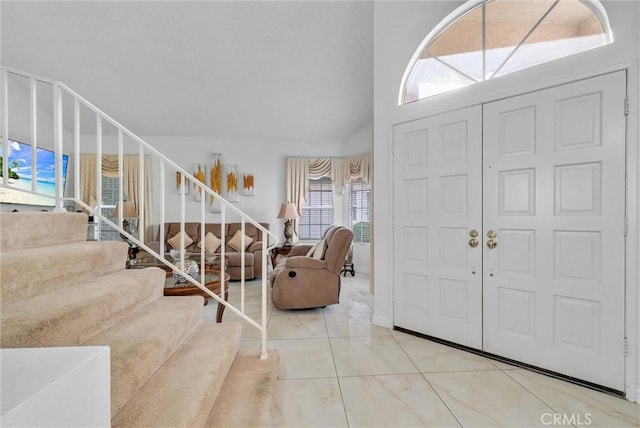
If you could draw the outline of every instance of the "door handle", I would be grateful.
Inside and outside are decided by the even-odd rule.
[[[486,244],[489,249],[493,249],[497,247],[497,241],[493,239],[489,239]]]
[[[478,240],[474,238],[471,238],[468,243],[471,248],[474,248],[478,246]]]

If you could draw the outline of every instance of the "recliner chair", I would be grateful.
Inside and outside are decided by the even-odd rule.
[[[275,306],[280,309],[299,309],[321,307],[339,302],[340,286],[340,273],[353,238],[353,231],[341,226],[332,226],[326,231],[322,241],[326,247],[322,255],[316,251],[316,257],[306,255],[310,247],[302,245],[293,248],[288,257],[275,267],[272,277],[272,300]],[[305,255],[299,255],[303,251]]]

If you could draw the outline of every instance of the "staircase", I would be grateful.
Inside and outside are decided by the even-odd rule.
[[[203,298],[198,296],[182,297],[163,297],[165,271],[158,268],[126,270],[128,244],[117,241],[94,242],[86,240],[87,215],[79,213],[0,213],[0,253],[1,319],[0,344],[2,348],[27,348],[107,345],[111,353],[111,424],[115,426],[144,427],[184,427],[207,426],[234,427],[270,426],[278,362],[278,352],[270,350],[268,359],[260,359],[260,351],[239,352],[241,326],[237,323],[202,324]]]

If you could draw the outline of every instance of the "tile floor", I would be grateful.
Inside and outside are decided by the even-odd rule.
[[[312,310],[284,311],[276,309],[268,302],[268,347],[278,349],[280,353],[280,366],[272,427],[493,427],[573,426],[610,427],[640,426],[640,405],[552,378],[399,332],[372,325],[373,298],[368,292],[368,276],[357,273],[355,277],[344,277],[340,304]],[[258,317],[260,306],[258,302],[259,281],[251,281],[246,286],[246,313]],[[255,329],[244,322],[241,349],[259,349],[259,335]],[[204,307],[203,320],[214,323],[216,305],[211,303]],[[227,310],[223,322],[240,321],[236,315]],[[237,299],[239,283],[232,283],[231,300]]]

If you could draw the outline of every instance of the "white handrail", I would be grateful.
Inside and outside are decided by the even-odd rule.
[[[39,143],[35,138],[37,104],[38,98],[35,93],[36,81],[51,85],[53,90],[54,145],[56,170],[55,211],[61,211],[65,201],[72,202],[84,209],[156,258],[162,263],[180,274],[211,297],[228,308],[261,332],[261,358],[267,358],[266,345],[267,321],[266,310],[268,253],[279,241],[275,235],[197,179],[191,174],[67,86],[59,82],[6,67],[0,65],[0,107],[0,139],[9,140],[10,116],[7,110],[9,103],[9,74],[23,78],[29,79],[31,90],[31,127],[34,143]],[[123,161],[124,157],[123,142],[125,136],[138,145],[140,184],[145,182],[145,153],[159,159],[161,177],[165,177],[167,167],[181,174],[183,190],[189,185],[202,195],[200,212],[201,234],[200,239],[204,242],[206,218],[206,200],[213,196],[221,205],[220,224],[225,225],[227,209],[240,217],[242,236],[240,287],[240,309],[227,302],[225,296],[225,244],[221,250],[221,294],[217,295],[206,288],[204,274],[198,282],[184,271],[184,264],[173,263],[165,258],[164,243],[165,204],[166,200],[164,180],[160,182],[160,253],[145,245],[145,230],[147,226],[144,219],[144,212],[150,208],[145,206],[144,187],[138,196],[139,238],[123,229]],[[96,207],[89,206],[80,196],[80,106],[96,115],[96,154],[98,171],[102,170],[102,130],[104,124],[110,124],[118,130],[118,165],[120,210],[117,224],[102,214],[101,180],[103,175],[99,171],[96,177],[97,183]],[[245,226],[247,222],[253,225],[262,236],[261,307],[261,318],[258,322],[245,314]],[[62,179],[63,145],[63,93],[73,98],[73,132],[74,176],[73,197],[63,196]],[[8,178],[0,183],[0,187],[12,187],[8,179],[9,166],[8,162],[9,148],[7,143],[2,146],[2,157],[8,161],[3,163],[2,175]],[[183,238],[185,233],[186,192],[182,190],[180,198],[180,222]],[[205,250],[203,245],[200,254],[200,266],[205,267]],[[221,242],[226,243],[225,228],[221,227]],[[38,194],[35,184],[27,193]],[[184,261],[184,251],[180,259]],[[34,146],[32,160],[36,151]]]

